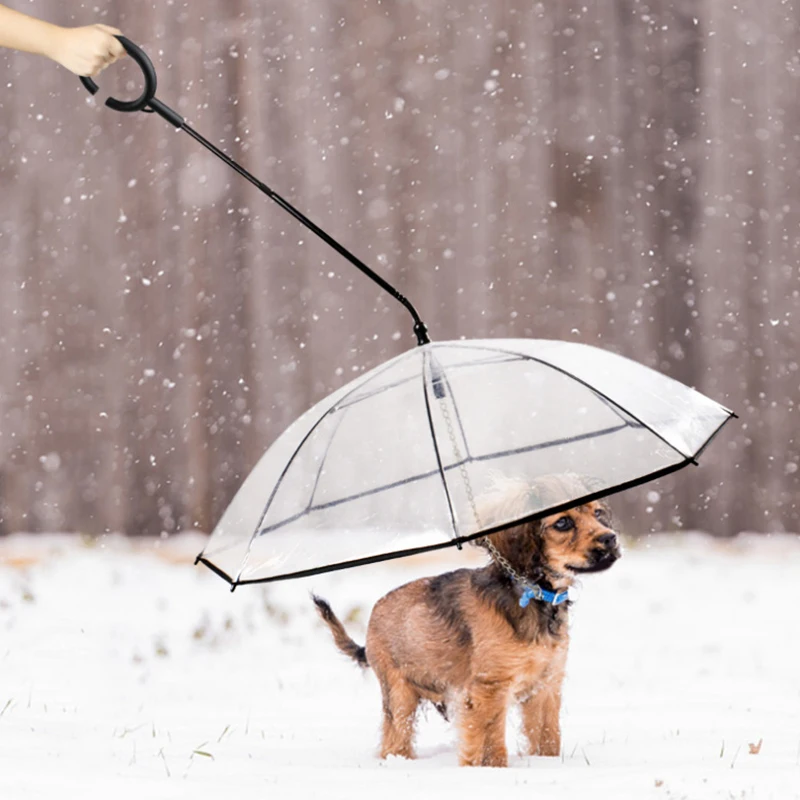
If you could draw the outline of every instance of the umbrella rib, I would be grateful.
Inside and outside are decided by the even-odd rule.
[[[505,450],[492,454],[471,457],[469,460],[478,462],[530,452],[538,450],[543,450],[588,439],[597,438],[617,432],[626,428],[635,428],[642,425],[633,425],[629,422],[623,422],[622,424],[598,430],[594,432],[581,434],[574,436],[561,438],[538,444]]]
[[[454,539],[458,539],[458,533],[456,520],[449,489],[447,483],[439,449],[431,411],[428,384],[426,377],[426,372],[430,372],[430,354],[428,350],[423,353],[423,368],[421,372],[424,402],[437,464],[444,492],[453,532]]]
[[[502,451],[480,456],[475,456],[457,461],[450,465],[442,467],[445,472],[459,468],[465,464],[492,460],[528,452],[532,452],[588,439],[597,438],[615,433],[628,427],[638,427],[628,423],[599,430],[593,433],[582,434],[578,436],[559,439],[539,444]],[[325,510],[386,491],[433,477],[439,473],[438,469],[416,475],[339,499],[326,502],[310,508],[263,529],[258,533],[266,533],[283,527],[303,517],[306,513]]]
[[[240,583],[239,579],[251,554],[253,543],[258,536],[276,528],[274,527],[262,529],[262,524],[274,498],[284,479],[291,465],[302,447],[311,435],[317,428],[330,414],[339,409],[339,403],[336,403],[329,408],[311,427],[295,448],[276,482],[247,546],[247,550],[243,558],[234,582],[234,586]],[[340,403],[363,386],[363,381],[339,398]],[[385,364],[384,368],[372,374],[371,379],[381,374],[399,359],[394,359]],[[304,515],[295,515],[294,520]]]
[[[345,413],[350,406],[342,407],[337,405],[335,409],[340,412],[339,417],[329,439],[320,463],[306,509],[306,514],[313,507],[314,496],[318,487],[321,476],[323,470],[335,436],[343,421]]]
[[[682,457],[693,461],[695,456],[687,454],[666,439],[661,434],[623,406],[604,393],[598,390],[585,380],[563,368],[542,359],[522,353],[497,348],[497,352],[517,355],[523,359],[535,362],[553,369],[579,383],[601,398],[617,407]],[[475,349],[456,342],[451,346],[470,350]]]
[[[242,560],[235,580],[234,585],[239,585],[239,578],[243,572],[251,553],[253,544],[256,538],[263,532],[261,526],[268,512],[272,502],[286,475],[290,467],[303,445],[317,428],[328,416],[335,407],[335,406],[326,411],[312,426],[296,447],[287,462],[273,488],[262,512],[260,516],[254,532],[251,536],[247,546],[247,550]]]

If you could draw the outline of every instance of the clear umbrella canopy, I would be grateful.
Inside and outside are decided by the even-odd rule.
[[[549,340],[472,340],[425,344],[388,361],[325,398],[288,428],[258,462],[221,519],[198,559],[235,585],[306,575],[458,544],[529,518],[533,518],[654,479],[695,461],[697,455],[733,413],[701,394],[636,362],[587,345]],[[482,500],[505,480],[532,486],[521,508],[485,516]],[[571,480],[546,481],[547,476],[571,474]]]

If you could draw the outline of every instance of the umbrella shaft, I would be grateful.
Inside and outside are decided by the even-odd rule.
[[[187,124],[181,120],[180,128],[251,183],[321,239],[404,306],[410,313],[414,321],[414,331],[419,345],[429,343],[427,328],[414,307],[409,300],[363,262],[291,204]]]

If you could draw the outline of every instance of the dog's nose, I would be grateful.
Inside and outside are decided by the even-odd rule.
[[[597,542],[608,549],[614,549],[617,545],[617,535],[612,531],[610,531],[601,535],[597,538]]]

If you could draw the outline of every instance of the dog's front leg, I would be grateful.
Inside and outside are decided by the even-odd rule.
[[[509,686],[504,683],[484,681],[476,681],[466,689],[459,705],[460,754],[459,762],[463,766],[485,766],[506,767],[508,762],[505,738],[505,731]]]
[[[560,719],[561,695],[561,689],[560,685],[556,687],[545,685],[539,688],[521,702],[521,710],[523,730],[529,742],[529,751],[530,755],[558,756],[561,748]]]

